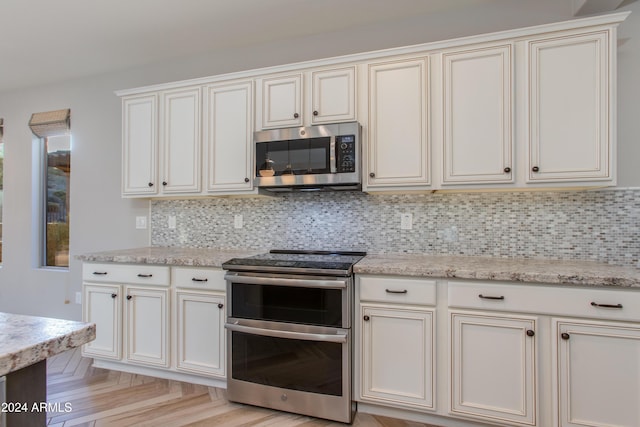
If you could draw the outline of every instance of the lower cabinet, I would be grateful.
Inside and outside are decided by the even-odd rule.
[[[104,284],[84,284],[83,320],[87,322],[95,323],[97,331],[95,340],[84,345],[82,351],[83,355],[99,357],[119,360],[122,356],[122,336],[121,332],[122,314],[122,286],[118,285]]]
[[[169,289],[159,289],[125,286],[125,298],[126,312],[125,319],[126,343],[126,361],[157,367],[169,367],[169,315],[168,311],[169,297]]]
[[[362,399],[426,409],[434,409],[433,381],[434,375],[433,369],[434,310],[417,307],[388,306],[363,304],[361,308],[362,336],[362,388],[361,395]]]
[[[536,425],[536,355],[535,342],[536,318],[484,313],[469,313],[451,311],[450,316],[450,384],[451,394],[450,413],[477,418],[485,422],[490,420],[520,425]]]
[[[637,406],[640,401],[640,325],[609,322],[590,322],[573,319],[554,319],[553,326],[555,341],[554,363],[555,367],[554,387],[557,392],[557,425],[563,427],[610,426],[640,427],[640,411]]]
[[[225,377],[225,342],[224,325],[226,313],[224,308],[225,298],[224,294],[178,290],[176,294],[177,316],[176,320],[177,324],[176,336],[177,342],[177,357],[176,366],[178,370],[194,373]]]

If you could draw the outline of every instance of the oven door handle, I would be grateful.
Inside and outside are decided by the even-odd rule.
[[[315,341],[337,343],[347,343],[347,334],[339,332],[334,335],[297,332],[291,331],[266,329],[226,323],[225,328],[233,332],[241,332],[256,335],[271,337],[302,340],[309,341]]]
[[[268,285],[286,286],[312,288],[335,289],[343,289],[348,287],[348,278],[344,279],[339,278],[335,280],[296,279],[248,276],[242,275],[235,273],[227,273],[225,276],[225,280],[235,283],[245,284]]]

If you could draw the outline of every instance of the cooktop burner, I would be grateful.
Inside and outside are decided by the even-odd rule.
[[[367,252],[339,251],[305,251],[283,250],[272,250],[268,253],[242,258],[234,258],[222,264],[223,269],[234,271],[274,272],[312,274],[350,275],[354,264],[365,256]]]

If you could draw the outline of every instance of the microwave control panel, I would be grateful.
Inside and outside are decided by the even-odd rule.
[[[355,135],[342,135],[340,136],[336,136],[335,140],[336,146],[336,165],[337,173],[347,173],[356,171],[356,158],[355,139]]]

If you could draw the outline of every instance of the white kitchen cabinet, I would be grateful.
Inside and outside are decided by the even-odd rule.
[[[356,120],[356,97],[355,66],[336,69],[320,70],[311,72],[311,80],[312,84],[311,99],[312,106],[311,119],[311,124],[317,124],[343,122]]]
[[[443,93],[442,112],[444,119],[442,159],[442,184],[464,184],[509,183],[514,181],[513,167],[512,129],[513,113],[513,45],[508,43],[495,46],[478,46],[448,51],[442,54],[442,87]]]
[[[450,410],[452,414],[479,419],[486,422],[492,421],[514,425],[536,425],[536,358],[535,343],[536,317],[493,314],[489,312],[475,313],[450,311],[450,385],[451,393]]]
[[[225,295],[220,293],[202,292],[188,290],[178,290],[176,294],[177,316],[176,320],[177,328],[176,332],[177,346],[177,369],[183,371],[204,375],[225,377],[225,371],[226,345],[224,329],[225,317]]]
[[[610,28],[577,34],[557,35],[530,39],[526,41],[527,77],[528,86],[522,95],[527,97],[527,139],[528,143],[527,158],[527,182],[547,182],[600,181],[613,179],[614,113],[615,103],[611,101],[615,93],[615,45]]]
[[[426,58],[415,58],[368,64],[368,107],[368,148],[367,159],[362,163],[366,165],[366,173],[365,189],[372,190],[395,188],[420,189],[427,188],[430,183],[430,154],[428,120],[428,94],[427,77],[428,63]]]
[[[204,91],[205,103],[205,149],[206,191],[211,193],[226,192],[244,192],[253,190],[252,176],[254,176],[253,167],[253,82],[249,81],[237,82],[210,85],[206,86]]]
[[[148,196],[156,194],[158,190],[158,132],[157,125],[158,115],[157,102],[157,94],[134,95],[122,98],[122,142],[123,146],[122,159],[123,164],[122,175],[122,196]]]
[[[303,106],[302,93],[303,75],[300,73],[290,75],[269,77],[258,79],[258,86],[260,90],[261,100],[258,104],[260,108],[261,126],[262,129],[302,126],[303,120]]]
[[[122,286],[115,284],[84,284],[83,289],[83,321],[96,324],[97,332],[95,340],[84,345],[82,349],[83,356],[90,357],[100,357],[118,360],[122,357],[122,300],[123,296]]]
[[[556,404],[557,418],[554,425],[562,427],[585,427],[620,426],[631,427],[640,426],[640,411],[637,406],[640,401],[640,367],[639,363],[640,345],[640,328],[638,324],[586,321],[575,319],[554,319],[553,326],[555,340],[554,363],[555,368],[554,389],[558,394]]]
[[[160,137],[162,173],[161,190],[162,194],[173,194],[198,193],[201,188],[201,91],[200,87],[191,87],[182,89],[161,92],[161,111],[160,116],[161,130]]]
[[[363,304],[360,309],[362,326],[362,383],[361,400],[372,401],[388,404],[423,409],[434,409],[434,396],[433,392],[434,376],[434,310],[421,307]]]
[[[158,289],[146,287],[125,286],[125,299],[126,360],[130,362],[159,367],[169,367],[169,289]]]

